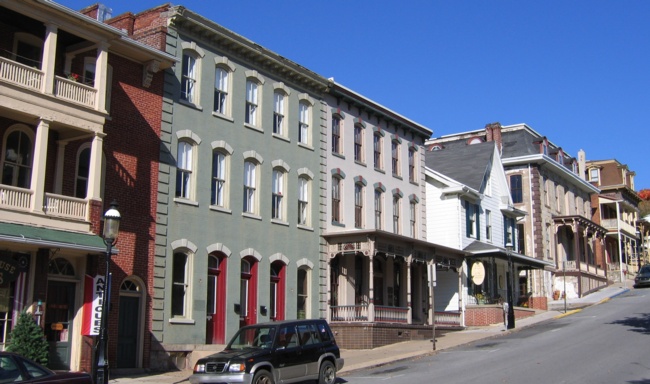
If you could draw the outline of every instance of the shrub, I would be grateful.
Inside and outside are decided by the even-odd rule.
[[[6,350],[12,352],[19,354],[43,365],[47,365],[49,356],[48,350],[49,346],[42,330],[34,320],[31,314],[22,311],[18,318],[18,320],[12,331],[10,332]]]

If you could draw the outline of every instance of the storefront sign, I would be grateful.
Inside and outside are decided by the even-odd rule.
[[[99,335],[101,323],[103,301],[105,296],[106,281],[103,275],[98,275],[94,277],[86,276],[85,284],[83,325],[82,330],[82,334],[88,336],[95,336]]]
[[[0,256],[0,285],[2,285],[16,280],[18,276],[19,272],[18,267],[18,262],[12,258],[4,256]]]

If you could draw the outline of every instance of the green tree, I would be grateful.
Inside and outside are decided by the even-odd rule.
[[[15,326],[10,334],[6,349],[8,351],[19,354],[43,365],[47,365],[49,355],[48,351],[49,347],[44,335],[43,331],[34,320],[31,314],[22,311]]]
[[[640,211],[640,218],[642,218],[648,215],[650,215],[650,189],[643,189],[638,192],[638,196],[643,200],[639,203],[638,207]]]

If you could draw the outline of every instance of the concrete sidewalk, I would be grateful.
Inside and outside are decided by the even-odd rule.
[[[436,348],[434,352],[431,340],[424,340],[408,341],[368,350],[341,350],[341,354],[345,361],[344,368],[338,373],[342,376],[351,371],[380,365],[413,357],[431,354],[444,350],[476,341],[510,333],[541,322],[568,315],[577,311],[582,308],[601,303],[611,298],[628,291],[632,286],[632,282],[628,280],[625,284],[617,283],[585,297],[566,300],[566,312],[564,300],[553,301],[549,302],[549,311],[539,311],[535,316],[516,320],[516,328],[511,330],[505,330],[503,324],[483,327],[471,327],[461,331],[446,332],[436,338]],[[187,370],[157,374],[153,373],[111,378],[110,383],[145,383],[172,384],[189,383],[188,379],[192,372]]]

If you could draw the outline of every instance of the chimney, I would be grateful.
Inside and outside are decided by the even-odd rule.
[[[490,123],[485,125],[486,135],[486,141],[491,142],[491,141],[495,142],[500,154],[502,154],[502,150],[503,146],[501,130],[502,130],[502,125],[498,122]]]
[[[584,150],[580,149],[578,152],[578,167],[579,175],[582,179],[586,179],[586,154]]]

